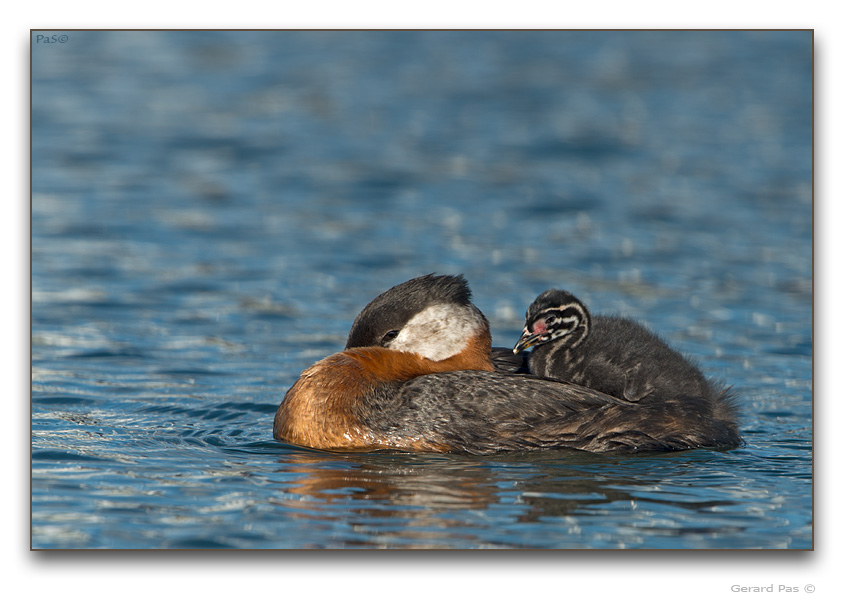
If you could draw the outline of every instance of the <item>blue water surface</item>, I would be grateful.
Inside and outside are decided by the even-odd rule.
[[[812,35],[811,31],[290,32],[69,31],[64,43],[32,43],[32,548],[730,548],[803,549],[812,547]],[[698,362],[706,373],[735,387],[746,446],[729,452],[706,450],[643,456],[606,456],[561,451],[493,456],[328,453],[298,449],[272,440],[272,417],[284,393],[304,368],[343,347],[352,319],[369,300],[392,285],[428,272],[465,274],[500,346],[516,342],[527,305],[546,287],[567,287],[596,311],[639,319]]]

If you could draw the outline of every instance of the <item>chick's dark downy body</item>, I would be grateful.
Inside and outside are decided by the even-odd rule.
[[[729,391],[706,379],[698,367],[680,353],[670,347],[658,336],[634,321],[616,316],[591,315],[583,303],[565,290],[548,290],[539,296],[527,311],[525,329],[515,349],[520,351],[533,346],[528,361],[530,372],[545,377],[579,384],[631,402],[638,402],[643,400],[664,401],[677,397],[701,397],[713,402],[728,401]]]

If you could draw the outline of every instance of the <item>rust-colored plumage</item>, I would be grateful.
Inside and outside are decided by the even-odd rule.
[[[377,388],[386,384],[407,381],[427,374],[467,370],[494,371],[490,357],[491,340],[487,330],[470,340],[463,352],[440,361],[433,361],[417,354],[378,347],[353,348],[329,356],[306,370],[286,395],[277,412],[274,424],[274,437],[293,444],[317,448],[358,450],[396,447],[396,440],[390,441],[369,428],[358,415],[367,409],[366,402]]]

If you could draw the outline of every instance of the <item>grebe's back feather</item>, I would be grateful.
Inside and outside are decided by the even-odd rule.
[[[565,448],[598,452],[621,451],[630,452],[680,450],[702,447],[734,447],[742,442],[732,422],[733,408],[726,396],[715,403],[700,397],[682,398],[659,402],[630,403],[578,385],[566,385],[532,376],[482,372],[449,372],[422,376],[403,383],[395,383],[373,391],[378,404],[388,409],[375,412],[364,410],[367,426],[380,430],[401,432],[405,437],[429,441],[431,451],[447,450],[474,454],[556,448]]]

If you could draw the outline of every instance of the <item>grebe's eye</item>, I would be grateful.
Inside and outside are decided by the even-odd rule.
[[[388,343],[393,340],[398,336],[399,332],[398,330],[392,330],[388,332],[382,337],[381,343],[384,344]]]

